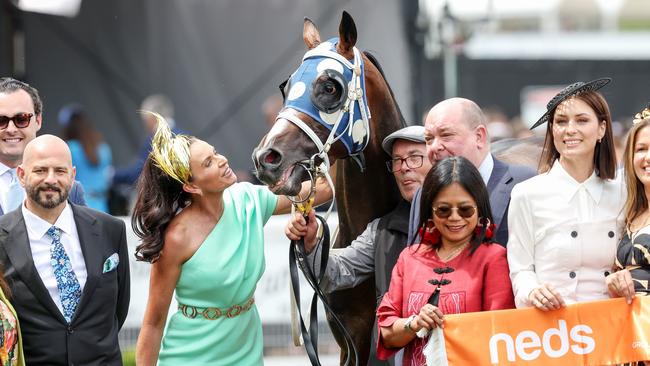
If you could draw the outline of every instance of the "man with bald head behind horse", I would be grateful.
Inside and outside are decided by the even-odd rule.
[[[402,198],[396,207],[389,213],[370,222],[364,231],[350,245],[340,249],[334,249],[330,255],[325,274],[320,284],[322,291],[329,292],[355,287],[375,275],[376,298],[379,302],[388,289],[393,268],[401,251],[405,248],[407,241],[409,212],[414,193],[419,190],[427,173],[432,167],[426,156],[426,147],[424,143],[424,126],[409,126],[396,131],[385,138],[382,144],[383,149],[390,157],[386,164],[388,170],[393,174]],[[316,242],[317,221],[312,210],[308,226],[302,214],[296,213],[285,229],[287,237],[291,240],[298,240],[304,236],[305,249],[309,254],[306,264],[310,265],[314,263],[313,273],[319,273],[321,250],[314,250]],[[378,360],[375,355],[375,348],[372,346],[368,365],[394,365],[394,359],[386,360]],[[373,343],[376,331],[372,331]]]
[[[497,227],[495,242],[505,246],[508,238],[507,213],[512,189],[514,185],[535,175],[535,171],[528,167],[510,165],[499,160],[490,153],[490,143],[487,128],[487,118],[479,106],[473,101],[463,98],[451,98],[442,101],[432,107],[426,117],[424,137],[428,156],[433,166],[439,161],[450,156],[464,156],[477,167],[487,187],[494,221]],[[421,189],[414,196],[410,214],[408,243],[414,242],[418,227]]]

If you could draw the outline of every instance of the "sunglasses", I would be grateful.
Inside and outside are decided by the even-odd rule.
[[[463,218],[470,218],[475,214],[476,210],[476,206],[465,205],[460,207],[442,206],[434,207],[433,212],[438,218],[445,219],[450,217],[453,210],[456,210],[457,214]]]
[[[22,113],[14,115],[13,117],[4,116],[0,116],[0,129],[6,129],[8,126],[10,121],[13,121],[16,128],[24,128],[28,127],[34,114],[30,113]]]

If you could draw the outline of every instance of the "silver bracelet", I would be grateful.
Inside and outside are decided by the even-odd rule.
[[[411,327],[411,323],[416,317],[415,313],[414,315],[409,316],[404,324],[404,328],[405,330],[409,330],[413,331],[413,329]]]

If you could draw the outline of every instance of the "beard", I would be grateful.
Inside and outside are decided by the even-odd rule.
[[[55,185],[47,184],[42,184],[35,186],[27,186],[26,191],[31,200],[40,206],[46,209],[52,209],[58,206],[67,200],[70,187],[66,187],[64,186],[60,188]],[[46,190],[50,190],[55,192],[42,193]]]

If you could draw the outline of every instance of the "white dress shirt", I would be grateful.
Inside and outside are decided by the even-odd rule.
[[[55,304],[63,315],[63,310],[60,299],[60,295],[51,261],[50,249],[52,245],[52,239],[47,235],[47,231],[53,225],[34,214],[23,204],[21,207],[27,230],[32,255],[35,266],[43,282]],[[71,262],[73,270],[79,282],[82,292],[87,278],[87,272],[78,234],[72,210],[66,201],[66,206],[56,221],[54,225],[62,230],[61,237],[61,242]]]
[[[532,290],[546,283],[553,285],[568,304],[576,302],[608,298],[605,278],[614,266],[617,244],[622,233],[623,221],[622,208],[625,201],[625,189],[620,176],[613,180],[602,180],[593,173],[584,183],[579,183],[556,161],[549,172],[541,174],[516,185],[512,191],[508,215],[509,235],[507,250],[511,279],[517,308],[531,306],[527,297]]]
[[[12,176],[10,173],[11,168],[0,162],[0,205],[2,205],[2,209],[6,214],[8,211],[6,205],[7,199],[6,195],[7,195],[10,185],[12,181]]]
[[[494,161],[492,155],[488,153],[478,168],[478,170],[486,186],[487,186],[489,180],[493,170],[494,165]]]

